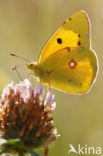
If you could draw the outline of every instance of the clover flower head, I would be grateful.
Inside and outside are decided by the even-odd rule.
[[[56,104],[54,101],[54,95],[49,92],[51,91],[48,91],[46,95],[46,99],[44,101],[44,90],[39,84],[35,89],[27,78],[23,81],[18,84],[14,85],[12,81],[6,88],[5,87],[1,96],[0,105],[0,130],[2,133],[1,138],[3,138],[7,140],[15,139],[19,139],[22,144],[27,147],[37,148],[38,147],[47,145],[51,143],[55,140],[57,136],[57,132],[54,128],[53,123],[53,118],[51,114],[54,110],[56,106]],[[14,149],[17,150],[17,147]]]

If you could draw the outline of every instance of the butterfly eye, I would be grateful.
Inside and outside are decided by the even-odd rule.
[[[57,41],[57,43],[61,44],[62,43],[62,39],[60,38],[58,38]]]
[[[32,64],[30,64],[31,69],[34,65]]]

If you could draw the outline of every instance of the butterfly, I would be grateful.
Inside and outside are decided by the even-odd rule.
[[[91,49],[90,40],[90,26],[89,19],[87,13],[83,11],[79,11],[66,20],[63,24],[53,35],[47,42],[42,51],[39,57],[38,62],[32,62],[27,64],[26,66],[28,70],[32,71],[35,76],[43,83],[48,84],[53,87],[62,91],[69,93],[75,94],[88,92],[96,78],[97,73],[98,69],[98,63],[96,55]]]

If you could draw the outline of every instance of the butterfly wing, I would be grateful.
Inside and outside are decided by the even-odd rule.
[[[63,25],[59,28],[49,40],[44,47],[41,53],[39,58],[38,63],[41,63],[45,61],[49,56],[57,51],[66,47],[80,47],[80,46],[89,48],[90,47],[89,30],[89,20],[85,12],[81,11],[79,11],[66,20]]]
[[[78,47],[72,48],[74,47],[68,48],[69,47],[62,49],[53,54],[45,60],[45,61],[41,66],[42,70],[46,72],[47,73],[47,77],[45,76],[43,81],[47,80],[50,84],[50,86],[54,86],[53,87],[69,93],[80,93],[87,92],[91,86],[96,76],[97,70],[97,59],[95,54],[90,49],[83,47]]]

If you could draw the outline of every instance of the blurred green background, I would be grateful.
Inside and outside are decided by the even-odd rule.
[[[12,52],[27,59],[32,61],[37,60],[41,50],[47,40],[51,35],[64,21],[67,17],[71,16],[75,12],[80,10],[84,10],[88,13],[91,23],[91,40],[92,48],[96,51],[98,58],[100,67],[99,74],[97,78],[96,82],[92,89],[88,94],[80,95],[68,95],[54,89],[52,89],[52,93],[56,95],[55,99],[56,99],[57,106],[55,111],[53,115],[55,120],[54,124],[61,136],[50,146],[50,156],[68,156],[69,145],[70,144],[74,145],[76,148],[79,143],[82,146],[86,144],[89,146],[99,146],[103,149],[103,87],[103,0],[0,0],[0,92],[4,86],[12,80],[19,83],[20,79],[16,73],[10,69],[17,64],[21,64],[26,63],[17,58],[11,57],[8,53]],[[19,69],[18,69],[20,74],[23,79],[27,77],[27,73],[24,67]],[[40,148],[39,152],[41,156],[43,155],[43,150]],[[71,156],[75,156],[75,154],[69,154]],[[103,156],[103,150],[102,153]]]

